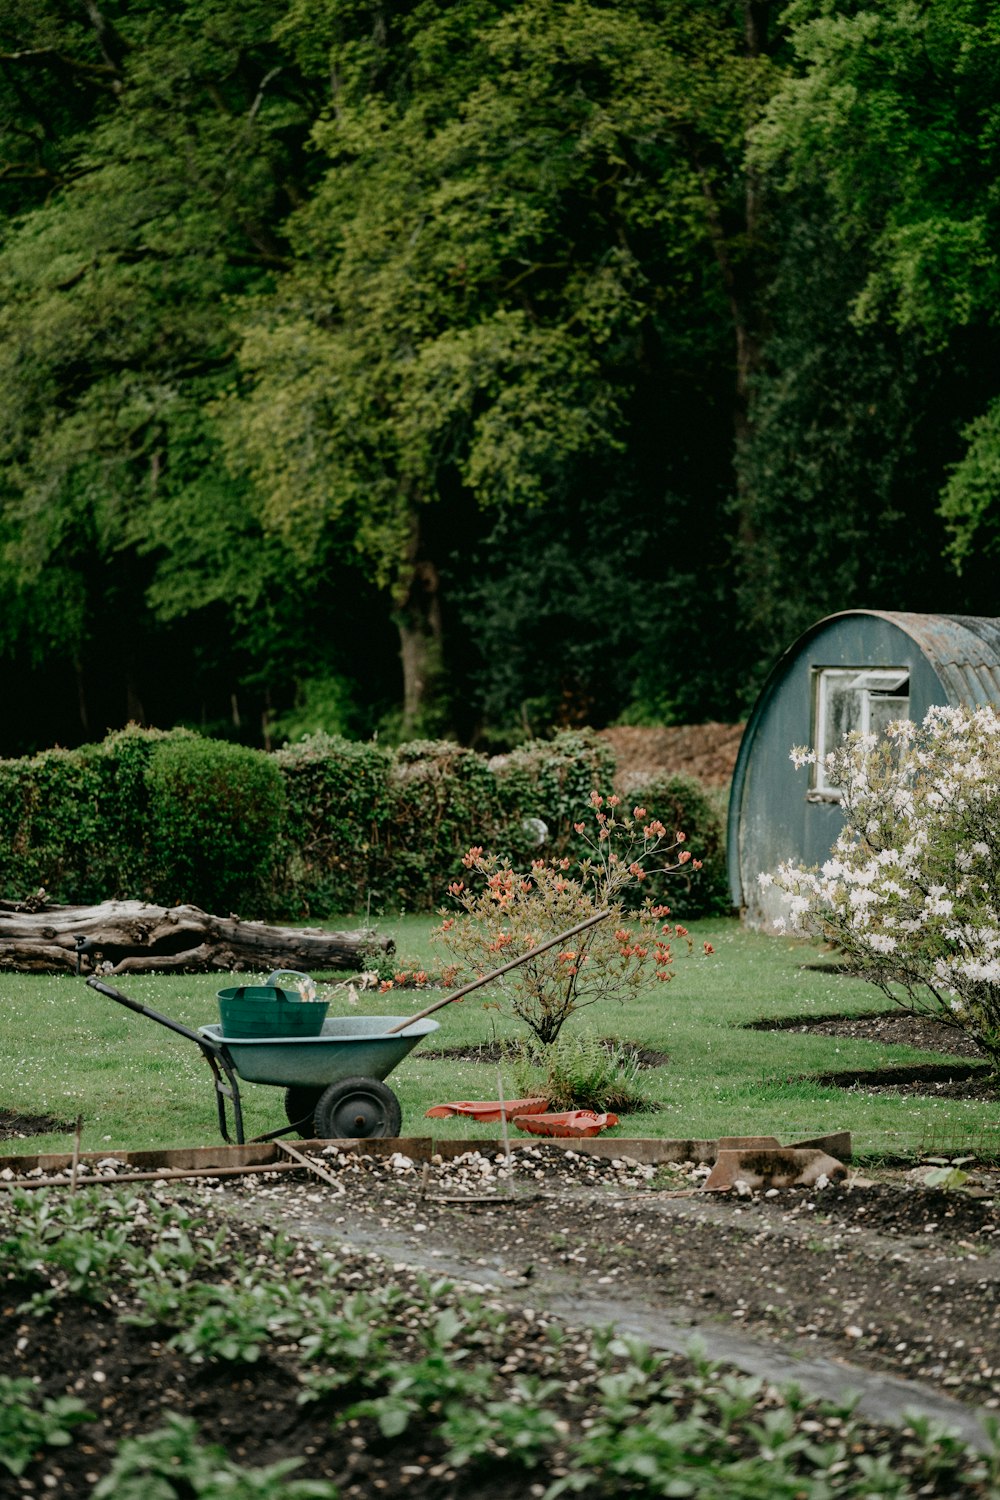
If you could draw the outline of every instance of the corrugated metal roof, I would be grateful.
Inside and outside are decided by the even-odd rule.
[[[895,624],[915,641],[936,671],[953,705],[971,707],[986,703],[1000,704],[1000,618],[854,610],[843,614],[875,616]]]

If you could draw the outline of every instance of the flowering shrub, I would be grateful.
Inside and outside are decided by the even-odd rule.
[[[884,992],[913,1011],[949,1021],[974,1038],[1000,1070],[1000,716],[992,706],[975,710],[933,707],[920,727],[904,720],[890,726],[885,741],[853,733],[826,759],[829,774],[841,790],[845,825],[825,865],[811,871],[790,863],[758,878],[765,885],[775,881],[787,896],[792,927],[826,936],[841,949],[852,969]],[[797,750],[791,756],[799,766],[816,758],[813,753]]]
[[[664,825],[637,806],[630,817],[618,814],[620,798],[591,793],[592,822],[573,825],[590,852],[575,864],[567,857],[532,862],[529,873],[516,872],[508,861],[475,846],[462,859],[473,885],[457,879],[448,887],[463,915],[445,918],[433,935],[443,942],[464,973],[474,979],[605,909],[611,915],[573,938],[565,949],[554,947],[519,966],[494,982],[505,1006],[545,1045],[552,1043],[571,1014],[608,996],[623,1000],[652,978],[665,983],[673,977],[673,948],[678,940],[690,942],[685,927],[663,923],[670,908],[649,901],[625,919],[623,893],[659,869],[676,870],[693,861],[682,831],[671,836]]]

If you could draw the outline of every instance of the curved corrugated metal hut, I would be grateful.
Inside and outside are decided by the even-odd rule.
[[[729,876],[733,901],[752,925],[765,925],[784,908],[778,891],[760,889],[756,876],[790,858],[812,865],[826,859],[842,822],[836,789],[825,784],[822,765],[796,770],[788,757],[792,746],[809,745],[822,754],[835,746],[849,729],[878,732],[885,723],[905,716],[920,723],[930,706],[1000,704],[1000,619],[852,610],[818,621],[782,656],[768,679],[749,718],[734,771],[728,819]]]

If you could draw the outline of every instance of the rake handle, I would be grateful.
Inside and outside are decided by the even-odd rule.
[[[500,967],[474,980],[388,1030],[384,1035],[392,1035],[428,1016],[446,1005],[459,1000],[469,993],[481,987],[538,955],[580,933],[611,915],[611,909],[604,909],[579,923],[570,929],[537,945],[522,955],[509,961]]]

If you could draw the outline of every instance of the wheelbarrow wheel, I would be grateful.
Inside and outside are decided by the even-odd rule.
[[[382,1082],[374,1078],[358,1076],[339,1080],[326,1088],[314,1109],[314,1125],[317,1139],[350,1139],[394,1137],[399,1135],[402,1121],[402,1112],[397,1096]]]
[[[293,1085],[286,1089],[284,1100],[285,1113],[289,1124],[295,1127],[302,1138],[307,1139],[316,1138],[314,1119],[315,1108],[324,1092],[323,1086]]]

